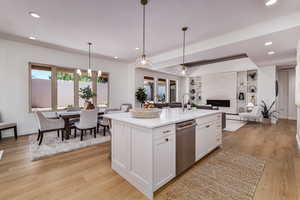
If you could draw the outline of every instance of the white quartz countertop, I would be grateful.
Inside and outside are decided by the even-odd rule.
[[[194,119],[211,115],[219,113],[221,113],[221,111],[217,110],[205,110],[201,109],[191,110],[183,112],[181,108],[165,108],[167,109],[162,109],[162,111],[160,115],[160,118],[144,119],[138,118],[133,118],[130,113],[121,113],[105,114],[103,117],[128,123],[134,125],[146,128],[150,128],[150,129],[181,122]]]

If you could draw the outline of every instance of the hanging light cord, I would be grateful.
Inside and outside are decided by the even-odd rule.
[[[90,42],[88,43],[89,47],[89,69],[91,69],[91,43]]]
[[[145,10],[146,4],[143,4],[143,56],[145,56],[145,14],[146,8]]]
[[[182,28],[183,32],[183,61],[182,63],[184,66],[185,62],[185,53],[186,39],[186,32],[188,28],[189,27],[184,27]]]
[[[185,64],[185,32],[184,30],[183,44],[183,64]]]

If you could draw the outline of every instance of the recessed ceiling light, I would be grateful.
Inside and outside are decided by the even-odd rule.
[[[271,6],[277,3],[277,0],[267,0],[265,4],[267,6]]]
[[[141,48],[137,47],[134,49],[138,50]]]
[[[114,59],[118,59],[117,55],[116,57],[115,55]]]
[[[34,40],[36,40],[36,37],[32,36],[30,36],[29,39]]]
[[[270,42],[265,42],[265,46],[269,46],[273,44],[272,41],[268,41]]]
[[[40,19],[40,15],[34,12],[29,12],[29,14],[33,17],[38,19],[39,17]]]
[[[272,55],[276,53],[274,51],[270,51],[269,50],[268,55]]]

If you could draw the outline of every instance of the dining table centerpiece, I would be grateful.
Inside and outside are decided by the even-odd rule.
[[[85,101],[84,105],[84,109],[86,110],[90,110],[95,109],[95,105],[90,101],[92,98],[96,96],[96,93],[92,91],[91,87],[89,86],[88,86],[84,88],[80,88],[79,90],[80,96],[79,94],[80,98],[81,98]]]

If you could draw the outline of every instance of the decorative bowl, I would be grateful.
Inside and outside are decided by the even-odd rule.
[[[133,118],[159,118],[160,116],[161,110],[156,108],[148,108],[150,109],[142,108],[133,108],[135,109],[131,109],[130,112]]]

